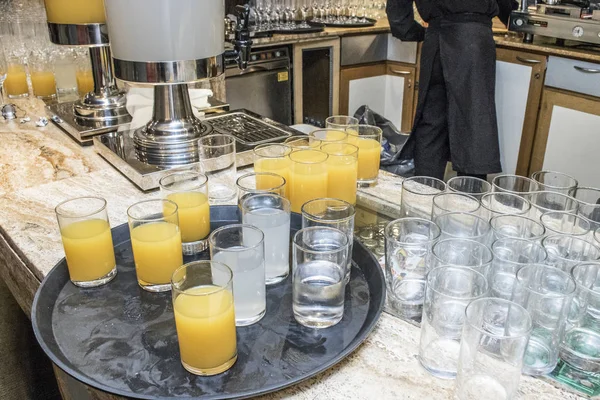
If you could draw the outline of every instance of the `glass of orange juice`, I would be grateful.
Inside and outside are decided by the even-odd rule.
[[[313,199],[327,197],[328,181],[327,166],[328,154],[319,150],[299,150],[292,152],[289,156],[291,161],[290,176],[291,183],[289,187],[289,192],[292,212],[300,213],[303,204]]]
[[[381,143],[382,137],[382,129],[376,126],[364,125],[358,125],[356,131],[352,130],[347,131],[349,137],[347,142],[353,144],[359,148],[358,157],[358,182],[360,187],[368,187],[376,184],[380,166]]]
[[[167,291],[171,289],[170,281],[174,271],[183,265],[182,242],[178,214],[178,206],[174,201],[164,200],[147,200],[136,203],[127,210],[132,247],[138,283],[144,290],[155,292]]]
[[[29,87],[27,81],[27,77],[24,62],[20,57],[13,56],[8,58],[7,63],[8,64],[7,71],[7,75],[3,85],[5,93],[11,99],[29,97]]]
[[[349,116],[331,116],[326,119],[326,128],[331,129],[344,131],[350,133],[349,130],[356,131],[359,124],[359,119]]]
[[[79,24],[106,23],[104,4],[104,0],[44,0],[48,22],[58,24]]]
[[[89,54],[87,49],[84,51],[77,51],[77,59],[76,63],[77,67],[76,74],[77,89],[80,97],[84,97],[88,93],[94,91],[94,82],[92,72],[90,59]]]
[[[332,198],[341,199],[353,205],[356,204],[358,168],[358,158],[359,150],[357,146],[345,143],[329,143],[321,146],[321,150],[328,154],[327,167],[328,180],[327,197]]]
[[[288,197],[287,188],[289,184],[290,159],[288,157],[292,150],[292,148],[284,144],[263,144],[254,148],[254,171],[260,173],[271,173],[276,174],[282,177],[286,180],[286,189],[284,192],[284,197]]]
[[[286,190],[287,182],[285,178],[276,174],[268,172],[256,172],[245,174],[237,179],[236,184],[238,191],[238,204],[240,207],[245,199],[253,195],[269,193],[276,194],[280,196],[284,196]]]
[[[99,286],[108,283],[117,275],[116,263],[111,232],[106,207],[106,200],[98,197],[81,197],[62,202],[55,208],[63,244],[71,282],[77,286],[86,288]]]
[[[309,143],[316,139],[321,142],[321,145],[329,143],[346,143],[348,139],[348,135],[345,131],[341,130],[331,129],[320,129],[312,131],[309,135]]]
[[[313,137],[309,137],[308,135],[295,135],[287,138],[284,142],[284,144],[290,147],[292,151],[302,150],[319,149],[321,145],[321,141]]]
[[[55,99],[57,97],[55,76],[49,54],[39,50],[31,53],[29,60],[29,68],[33,91],[34,96],[43,100]]]
[[[183,254],[190,255],[200,253],[208,247],[207,239],[210,232],[210,211],[208,197],[208,178],[202,174],[191,170],[172,173],[161,178],[159,182],[161,192],[164,198],[177,204],[178,208],[179,224],[181,235]]]
[[[181,361],[185,369],[195,375],[209,376],[221,373],[229,369],[237,360],[236,326],[235,319],[233,289],[233,274],[230,268],[224,264],[213,261],[195,261],[179,267],[173,274],[171,281],[174,314],[179,345]]]

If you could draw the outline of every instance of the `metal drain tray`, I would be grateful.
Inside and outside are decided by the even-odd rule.
[[[245,109],[239,109],[230,112],[208,116],[205,121],[213,127],[213,133],[229,134],[234,136],[237,142],[248,147],[253,147],[260,144],[283,140],[298,133],[294,130],[269,118],[261,116]]]

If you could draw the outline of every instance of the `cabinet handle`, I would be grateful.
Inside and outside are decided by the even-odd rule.
[[[595,74],[600,73],[600,69],[587,68],[579,66],[574,66],[574,69],[584,73]]]
[[[516,58],[517,60],[527,64],[538,64],[542,62],[539,60],[531,59],[527,59],[520,56],[516,56]]]
[[[403,71],[399,70],[390,69],[390,73],[391,72],[395,74],[407,76],[407,75],[411,75],[411,72],[407,71]]]

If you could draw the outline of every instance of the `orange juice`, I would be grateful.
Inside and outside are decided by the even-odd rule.
[[[181,239],[183,243],[195,242],[206,238],[210,232],[210,212],[208,198],[204,193],[198,192],[181,192],[169,194],[166,198],[177,204],[178,208],[179,224],[181,232]]]
[[[264,158],[256,160],[254,167],[256,173],[264,173],[266,172],[276,174],[283,177],[286,181],[285,194],[286,199],[289,195],[290,177],[290,167],[291,161],[287,158]],[[257,189],[262,190],[268,189],[274,187],[279,184],[279,180],[274,177],[261,175],[257,175]]]
[[[99,23],[105,23],[106,20],[103,0],[45,0],[45,3],[48,22],[60,24],[76,24]]]
[[[373,180],[377,178],[379,172],[380,164],[381,145],[377,140],[365,138],[366,139],[358,139],[354,144],[359,148],[358,163],[358,180]]]
[[[301,150],[295,152],[290,155],[292,161],[290,173],[290,179],[291,183],[289,187],[290,199],[292,212],[300,213],[302,205],[308,201],[313,199],[327,197],[328,177],[326,165],[327,155],[323,152],[311,150]]]
[[[63,227],[61,233],[65,254],[71,280],[77,282],[93,281],[101,278],[105,276],[114,268],[116,264],[110,227],[107,221],[100,219],[91,219],[82,221],[75,222]]]
[[[31,72],[31,79],[33,88],[33,92],[36,97],[46,98],[51,97],[56,95],[56,83],[54,73],[50,71],[42,71],[38,72]]]
[[[136,226],[131,232],[131,239],[134,258],[138,280],[142,286],[153,285],[161,285],[170,283],[171,277],[174,271],[183,264],[181,233],[177,225],[169,222],[155,222]]]
[[[81,97],[85,96],[88,93],[94,90],[94,83],[93,79],[92,72],[88,70],[84,71],[76,71],[76,77],[78,92]]]
[[[330,156],[327,163],[328,184],[327,189],[327,197],[339,199],[343,200],[351,204],[356,204],[357,182],[357,174],[358,174],[356,158],[350,156],[340,157],[334,157]]]
[[[23,65],[13,65],[8,66],[7,76],[5,80],[3,85],[5,91],[8,96],[18,96],[28,94],[29,90],[27,82],[26,72]]]
[[[227,368],[235,362],[237,353],[234,305],[232,293],[224,289],[213,293],[209,293],[220,288],[216,286],[200,286],[185,290],[175,299],[174,310],[177,333],[182,361],[187,368],[192,370],[196,373],[208,374],[214,369],[221,367]]]

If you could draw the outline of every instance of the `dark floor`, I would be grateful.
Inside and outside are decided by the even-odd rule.
[[[0,279],[0,347],[2,351],[0,359],[0,400],[57,400],[61,398],[57,387],[50,361],[46,357],[37,343],[33,333],[30,321],[21,309],[4,283]]]

